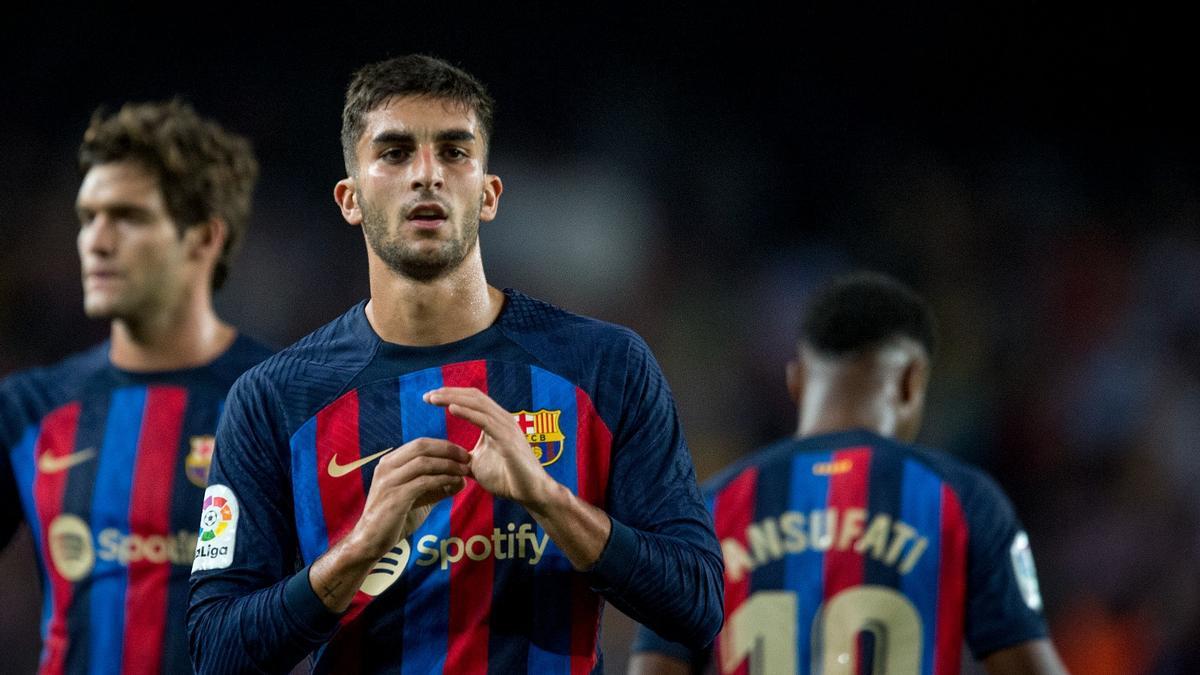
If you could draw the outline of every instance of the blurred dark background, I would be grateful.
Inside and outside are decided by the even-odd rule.
[[[701,11],[693,4],[628,13],[543,6],[524,9],[326,7],[309,15],[232,7],[180,15],[179,10],[10,10],[0,36],[5,68],[0,84],[0,374],[53,361],[104,338],[108,327],[84,319],[74,242],[75,149],[94,108],[181,94],[204,114],[253,139],[263,170],[251,231],[218,306],[224,316],[255,336],[284,347],[367,295],[362,235],[341,220],[330,194],[343,173],[338,137],[343,90],[354,67],[391,55],[421,50],[455,61],[487,83],[498,103],[491,169],[506,181],[499,218],[482,231],[484,259],[493,285],[517,287],[570,309],[631,326],[649,341],[672,384],[701,478],[795,425],[795,413],[782,381],[807,293],[834,274],[865,266],[895,274],[932,299],[943,335],[923,441],[991,470],[1012,497],[1031,537],[1055,638],[1075,673],[1196,672],[1200,627],[1200,456],[1200,198],[1193,20],[1129,8],[1075,10],[1025,2],[991,13],[979,8],[793,9],[788,16],[740,6]],[[0,557],[0,671],[29,672],[35,664],[39,599],[28,536],[25,532]],[[623,670],[631,627],[610,608],[605,629],[608,670]]]

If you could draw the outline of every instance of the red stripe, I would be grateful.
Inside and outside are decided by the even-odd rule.
[[[460,561],[450,567],[450,604],[448,649],[443,673],[482,673],[488,670],[489,621],[494,573],[494,556],[489,555],[480,560],[473,560],[468,555],[471,537],[478,535],[490,540],[493,528],[493,497],[475,482],[469,480],[467,487],[452,499],[450,534],[462,540],[465,550]],[[443,386],[450,387],[473,387],[487,393],[487,376],[486,361],[480,360],[443,366]],[[482,433],[478,427],[446,412],[447,439],[471,451]]]
[[[577,427],[578,431],[576,443],[577,483],[577,493],[580,498],[600,508],[605,508],[607,504],[607,490],[611,457],[612,435],[585,392],[576,388]]]
[[[748,550],[747,530],[754,517],[757,495],[758,469],[751,466],[731,481],[717,494],[714,505],[714,516],[716,532],[719,541],[733,540],[741,544],[744,550]],[[752,574],[748,571],[737,580],[730,579],[730,568],[726,566],[724,609],[726,617],[730,617],[749,598]],[[722,639],[717,640],[717,664],[723,663],[723,650]],[[748,663],[744,662],[732,672],[736,675],[747,675]]]
[[[843,541],[843,533],[852,534],[847,528],[853,518],[861,530],[865,525],[871,452],[870,448],[853,448],[834,452],[831,464],[835,472],[830,478],[828,507],[836,510],[838,515],[834,530],[832,545],[825,555],[824,564],[824,599],[828,600],[843,589],[863,584],[865,568],[863,555],[853,550],[853,544],[860,536],[847,536]],[[841,464],[849,463],[848,469],[843,470]]]
[[[351,530],[361,515],[365,502],[363,483],[360,469],[336,478],[330,475],[328,466],[336,455],[338,464],[344,465],[359,459],[361,455],[359,440],[359,404],[356,390],[351,390],[331,404],[317,413],[317,478],[330,548]]]
[[[962,633],[965,608],[965,578],[967,541],[968,529],[961,505],[955,493],[949,485],[943,484],[941,498],[941,544],[938,587],[938,596],[935,641],[935,675],[950,675],[960,672]]]
[[[577,493],[579,498],[600,508],[605,508],[611,453],[612,434],[597,413],[590,399],[584,391],[576,388],[577,435],[575,442]],[[597,638],[599,633],[601,614],[601,599],[588,585],[582,576],[575,574],[572,583],[571,612],[571,673],[575,675],[590,673],[597,663]]]
[[[144,538],[154,537],[161,541],[169,535],[172,489],[179,457],[180,440],[187,401],[187,390],[180,387],[152,386],[148,388],[132,478],[129,521],[131,535]],[[126,626],[122,654],[122,673],[158,673],[162,666],[163,638],[167,624],[168,587],[172,563],[164,551],[149,548],[141,559],[130,562],[125,603]]]
[[[317,458],[316,462],[317,480],[330,548],[351,531],[361,515],[366,503],[361,468],[337,477],[330,476],[329,465],[336,455],[338,464],[344,465],[359,459],[362,455],[359,440],[359,405],[357,390],[351,390],[317,413],[316,446]],[[353,621],[370,601],[372,597],[360,591],[355,594],[350,606],[339,622],[343,627]],[[333,641],[339,643],[346,639],[344,632],[339,630]],[[339,667],[353,670],[352,665],[344,660],[339,662]],[[337,653],[346,653],[342,648]]]
[[[67,627],[67,611],[71,604],[73,583],[62,577],[53,563],[46,565],[52,597],[52,614],[48,625],[39,672],[45,675],[58,675],[63,672],[69,644],[69,635]],[[43,420],[34,451],[35,466],[43,454],[48,453],[53,456],[63,457],[73,453],[80,409],[79,402],[73,402],[50,412]],[[43,561],[53,561],[49,531],[51,523],[61,512],[69,470],[46,474],[37,469],[34,479],[34,498],[40,523]]]

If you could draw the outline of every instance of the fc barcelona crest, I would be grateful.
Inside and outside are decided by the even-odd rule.
[[[190,452],[185,460],[185,468],[188,479],[195,485],[202,488],[207,487],[209,471],[214,445],[214,436],[193,436],[190,440]]]
[[[525,434],[535,456],[544,467],[558,460],[562,454],[565,437],[560,428],[559,421],[561,410],[547,410],[543,409],[536,412],[522,411],[513,413],[518,425]]]

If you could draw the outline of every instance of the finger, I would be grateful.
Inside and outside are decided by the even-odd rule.
[[[476,388],[444,387],[426,393],[425,397],[427,402],[445,407],[451,404],[457,404],[469,407],[499,417],[507,417],[511,415],[489,396]]]
[[[417,497],[413,503],[414,507],[428,506],[436,503],[461,491],[466,485],[466,479],[460,476],[425,476],[413,482],[412,486],[420,491]]]
[[[401,465],[418,456],[424,456],[439,457],[464,462],[470,458],[467,450],[461,446],[444,439],[421,437],[413,440],[399,447],[395,451],[384,456],[381,465],[385,462],[394,465]]]
[[[469,468],[467,463],[436,457],[420,456],[412,459],[400,467],[380,467],[376,472],[373,478],[373,483],[377,481],[386,487],[397,485],[401,486],[415,481],[426,476],[440,476],[461,477],[467,475]]]

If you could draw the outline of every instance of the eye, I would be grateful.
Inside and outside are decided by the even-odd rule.
[[[394,147],[386,150],[381,154],[381,158],[385,161],[393,163],[403,162],[409,158],[411,152],[406,148]]]
[[[463,149],[453,146],[443,149],[443,154],[447,159],[456,160],[466,159],[468,155]]]

